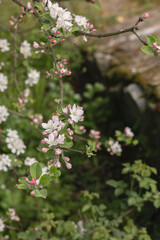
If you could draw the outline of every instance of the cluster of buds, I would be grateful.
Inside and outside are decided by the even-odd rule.
[[[78,132],[80,133],[78,134],[82,134],[86,133],[86,131],[85,126],[79,126]]]
[[[43,121],[43,116],[40,114],[35,114],[30,116],[31,122],[30,123],[31,125],[36,124],[38,125],[42,123]]]
[[[34,52],[36,53],[34,54],[43,53],[45,52],[44,47],[45,47],[45,43],[43,42],[40,43],[40,45],[36,42],[34,40],[33,47],[34,49],[38,49]]]
[[[154,42],[153,45],[154,50],[155,49],[158,54],[160,54],[160,46],[158,46],[157,42]]]
[[[20,105],[24,104],[28,102],[28,97],[30,93],[30,89],[28,88],[26,89],[25,90],[23,94],[23,100],[22,98],[18,98],[18,104]]]
[[[102,143],[97,141],[97,140],[101,138],[100,133],[100,131],[97,131],[93,129],[91,129],[89,135],[89,136],[91,139],[92,140],[93,140],[96,146],[94,152],[98,152],[96,151],[99,150],[101,145],[102,145]]]
[[[95,139],[100,139],[101,138],[100,133],[100,131],[96,131],[92,129],[91,128],[89,135],[90,138]]]
[[[67,69],[65,65],[67,64],[67,60],[65,59],[60,61],[59,61],[56,66],[56,70],[55,70],[54,74],[59,76],[59,78],[62,78],[64,76],[70,76],[71,75],[71,71]]]

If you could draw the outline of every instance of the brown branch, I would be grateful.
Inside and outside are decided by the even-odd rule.
[[[19,229],[12,226],[6,225],[5,223],[5,228],[10,229],[8,230],[13,230],[19,232],[21,231]]]
[[[8,110],[8,112],[18,116],[22,118],[25,118],[31,120],[29,117],[23,114],[12,110]]]

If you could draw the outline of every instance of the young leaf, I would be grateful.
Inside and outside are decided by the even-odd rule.
[[[149,46],[142,46],[141,49],[144,53],[148,55],[152,55],[154,53],[152,48]]]
[[[32,178],[37,179],[41,176],[42,172],[42,170],[41,165],[37,162],[33,163],[30,167],[30,173],[32,177]]]

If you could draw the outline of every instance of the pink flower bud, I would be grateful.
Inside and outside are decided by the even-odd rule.
[[[66,160],[64,161],[68,161],[66,162],[70,161],[70,158],[68,157],[63,158]]]
[[[45,46],[45,43],[43,42],[40,43],[42,44],[40,45]]]
[[[44,50],[41,50],[41,53],[44,53]]]
[[[60,34],[59,30],[58,32],[57,30],[56,34]]]
[[[39,44],[38,43],[34,41],[33,46],[35,48],[39,48]]]
[[[66,39],[61,39],[61,42],[64,42],[65,40]]]
[[[42,148],[42,152],[46,153],[48,150],[47,148]]]
[[[93,29],[93,32],[97,32],[97,29]]]
[[[44,144],[45,142],[43,138],[41,141],[41,144]]]
[[[27,8],[29,9],[33,8],[32,7],[30,2],[27,3]]]
[[[160,54],[160,50],[157,50],[157,53]]]
[[[68,109],[72,107],[71,106],[69,103],[67,106]]]
[[[23,18],[23,15],[21,13],[20,18]]]
[[[68,163],[66,163],[66,165],[67,169],[71,169],[72,168],[72,164]]]
[[[34,194],[35,193],[31,192],[30,195],[33,196]]]
[[[35,11],[31,10],[30,13],[33,14],[34,12]]]
[[[56,149],[55,153],[56,155],[60,155],[62,152],[62,150],[60,149]]]
[[[62,75],[59,75],[59,78],[62,78]]]
[[[20,98],[18,98],[18,102],[21,106],[23,104],[23,100]]]
[[[38,231],[38,227],[35,227],[35,231]]]
[[[24,177],[24,180],[27,181],[27,177]]]
[[[53,37],[50,35],[49,38],[50,39]]]
[[[70,70],[67,74],[69,77],[71,75],[71,71]]]
[[[89,27],[91,30],[93,28],[93,24],[92,23]]]
[[[58,72],[56,71],[53,73],[58,74]]]
[[[145,12],[147,13],[144,13],[144,17],[147,18],[149,18],[149,13]]]

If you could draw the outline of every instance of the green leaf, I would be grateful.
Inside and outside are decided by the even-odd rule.
[[[27,184],[18,184],[16,185],[18,189],[28,189],[27,186]]]
[[[115,188],[118,186],[118,182],[114,180],[110,179],[111,180],[106,181],[106,184]]]
[[[120,188],[117,188],[116,190],[115,188],[114,195],[117,197],[123,194],[124,193],[124,189]]]
[[[51,177],[47,174],[43,174],[41,178],[40,179],[40,183],[41,185],[46,186],[50,183],[51,179]]]
[[[73,146],[73,142],[71,140],[67,139],[66,138],[63,145],[60,145],[64,148],[68,148],[69,149]]]
[[[79,31],[79,27],[75,25],[73,25],[72,28],[72,32],[74,32]]]
[[[42,170],[41,165],[37,162],[33,163],[30,167],[30,173],[32,177],[32,178],[37,179],[41,176],[42,172]]]
[[[95,2],[94,4],[97,9],[100,9],[100,3],[99,2]]]
[[[83,212],[84,212],[88,211],[91,207],[91,205],[89,204],[87,204],[83,206],[82,211]]]
[[[147,42],[150,47],[153,47],[153,43],[155,43],[156,42],[159,46],[159,40],[158,36],[151,34],[153,35],[147,36]]]
[[[145,54],[149,55],[153,55],[154,51],[153,50],[150,46],[142,46],[141,49]]]
[[[40,10],[43,11],[43,5],[39,3],[36,3],[34,6]]]
[[[50,15],[49,13],[43,13],[45,14],[41,14],[41,17],[50,22],[51,21],[53,20]]]
[[[17,180],[21,183],[22,183],[26,184],[26,180],[24,180],[24,177],[21,177]]]
[[[47,189],[40,189],[42,190],[37,190],[34,192],[34,196],[37,197],[41,197],[45,199],[47,196]]]
[[[51,27],[50,23],[45,24],[43,25],[43,29],[46,31],[50,29]]]

